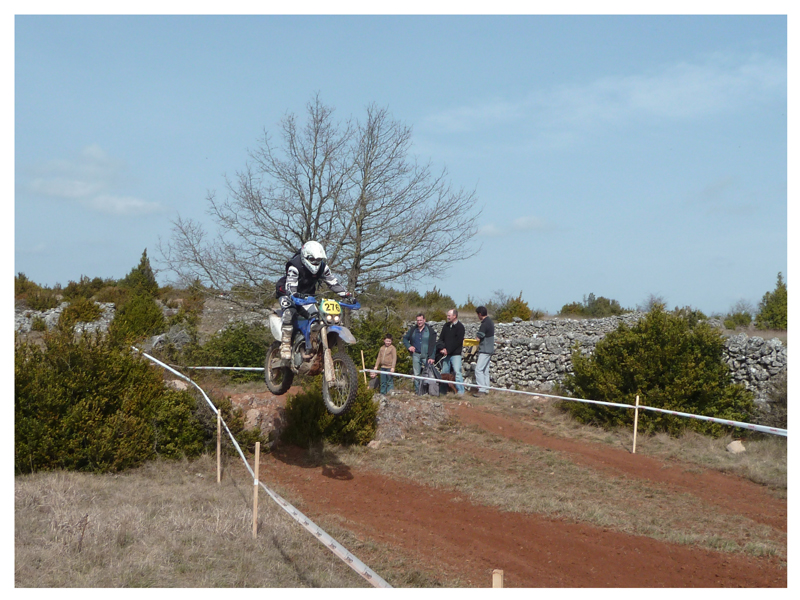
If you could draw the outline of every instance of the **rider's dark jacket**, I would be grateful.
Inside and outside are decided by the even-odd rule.
[[[314,295],[319,281],[325,282],[330,288],[334,292],[341,296],[347,295],[345,289],[331,272],[327,265],[323,263],[316,274],[311,273],[305,266],[302,261],[299,253],[288,260],[285,267],[286,271],[285,288],[287,294],[295,295],[297,294]]]

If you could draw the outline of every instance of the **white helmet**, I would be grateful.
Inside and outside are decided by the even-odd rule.
[[[302,263],[312,274],[316,275],[323,262],[327,260],[327,256],[323,247],[318,241],[308,241],[302,246],[300,254]]]

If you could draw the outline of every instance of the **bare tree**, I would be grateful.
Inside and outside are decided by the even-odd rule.
[[[315,97],[307,106],[307,122],[301,126],[293,114],[280,121],[282,145],[276,148],[266,132],[259,148],[249,153],[250,161],[234,180],[226,180],[228,196],[220,201],[212,191],[208,194],[209,213],[219,229],[212,237],[198,223],[178,217],[173,223],[172,238],[159,246],[164,264],[184,285],[197,280],[215,289],[248,291],[250,300],[263,301],[273,297],[275,280],[283,273],[286,260],[306,241],[313,239],[324,244],[332,271],[346,278],[347,289],[359,291],[372,283],[401,283],[442,275],[451,263],[470,257],[478,250],[472,245],[479,213],[474,192],[451,188],[445,169],[434,175],[430,163],[420,165],[410,157],[412,128],[392,119],[387,110],[370,104],[364,121],[336,123],[332,110]]]

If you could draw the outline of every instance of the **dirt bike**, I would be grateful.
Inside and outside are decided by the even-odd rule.
[[[267,387],[273,394],[280,395],[286,393],[292,384],[295,374],[314,376],[322,373],[322,395],[326,408],[331,414],[340,415],[349,410],[356,396],[358,385],[358,373],[353,360],[344,352],[337,349],[339,340],[352,344],[357,341],[349,329],[341,324],[342,307],[357,311],[361,305],[355,300],[351,303],[322,298],[318,300],[313,296],[290,296],[298,310],[293,325],[291,360],[281,359],[280,341],[273,342],[267,352],[265,362],[265,379]],[[276,341],[281,339],[282,311],[269,315],[270,330]]]

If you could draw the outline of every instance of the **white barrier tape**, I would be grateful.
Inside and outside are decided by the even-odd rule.
[[[301,525],[310,532],[338,557],[342,560],[352,569],[375,587],[389,588],[393,587],[382,578],[304,515],[263,483],[255,479],[255,474],[246,459],[239,445],[224,420],[220,419],[231,440],[250,474],[254,479],[254,485],[260,485],[273,500]],[[215,414],[220,414],[218,410],[205,393],[195,382],[168,365],[134,347],[134,350],[158,365],[168,370],[179,377],[195,386],[201,393]]]
[[[689,418],[713,422],[736,427],[750,429],[755,431],[788,437],[788,430],[779,428],[768,427],[762,425],[752,424],[692,414],[640,405],[640,409],[648,410],[667,414],[671,414]]]
[[[206,366],[184,366],[180,368],[199,370],[239,370],[248,371],[246,370],[255,371],[264,371],[264,367],[228,367]]]
[[[639,405],[639,409],[648,410],[690,418],[718,423],[739,428],[744,428],[760,432],[788,437],[788,430],[753,424],[668,410],[643,405]],[[458,383],[461,385],[518,394],[539,396],[591,404],[635,409],[635,405],[608,402],[552,395],[544,393],[493,387],[466,383]],[[392,376],[451,384],[456,383],[451,381],[411,375],[391,373]],[[386,374],[386,372],[372,369],[364,369],[359,371],[379,374]]]

